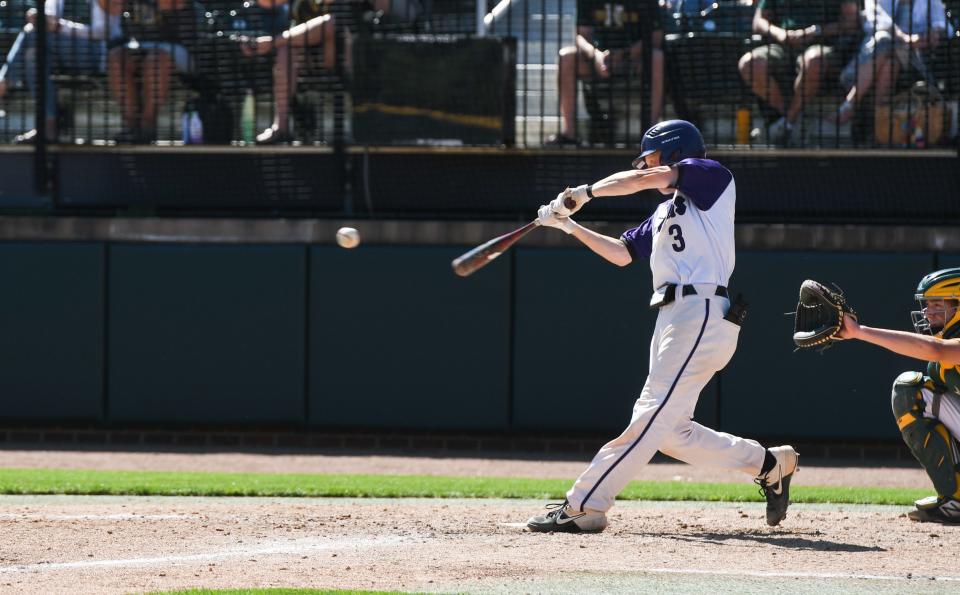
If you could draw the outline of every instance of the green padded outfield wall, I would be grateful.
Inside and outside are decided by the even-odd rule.
[[[262,425],[304,422],[305,367],[306,251],[305,246],[219,245],[120,245],[109,247],[109,380],[107,397],[109,421],[238,424]]]
[[[808,277],[825,283],[836,282],[844,291],[866,325],[912,331],[909,311],[914,309],[913,292],[919,279],[935,265],[931,253],[859,253],[739,252],[731,286],[734,292],[743,292],[751,307],[741,334],[739,349],[721,377],[721,427],[726,431],[755,437],[778,436],[849,438],[895,438],[900,435],[892,417],[889,394],[894,379],[902,371],[922,368],[924,364],[859,341],[839,343],[822,354],[812,350],[795,351],[791,338],[794,318],[783,314],[794,310],[801,282]]]
[[[647,309],[651,276],[645,263],[619,269],[582,249],[518,247],[465,280],[450,273],[449,263],[464,247],[365,245],[355,250],[306,245],[29,243],[0,244],[0,271],[9,289],[0,295],[3,320],[0,402],[3,421],[201,424],[455,431],[619,432],[625,425],[646,374],[654,314]],[[909,330],[916,281],[935,267],[960,266],[960,254],[740,252],[731,289],[745,294],[751,306],[737,352],[728,368],[703,391],[695,418],[705,424],[749,437],[898,439],[889,404],[890,385],[900,371],[922,368],[923,364],[859,342],[841,343],[823,354],[793,351],[790,316],[803,278],[839,282],[868,324]]]
[[[0,300],[0,415],[4,420],[57,422],[98,422],[103,418],[104,245],[97,243],[25,243],[0,243],[0,278],[3,282]]]
[[[655,322],[655,313],[647,307],[652,290],[649,264],[645,261],[618,268],[582,248],[543,249],[517,248],[516,254],[516,297],[514,375],[514,428],[526,430],[561,430],[578,431],[617,430],[626,427],[645,380],[649,366],[649,345]],[[712,424],[716,421],[717,382],[712,382],[703,392],[695,417],[703,423]]]
[[[942,253],[937,256],[936,269],[944,268],[960,267],[960,253]],[[916,281],[919,282],[919,277]],[[916,285],[915,283],[914,288],[915,290]]]
[[[506,255],[471,277],[461,279],[452,273],[449,262],[465,250],[461,247],[365,246],[349,251],[332,246],[317,246],[310,249],[310,343],[309,422],[316,425],[339,427],[446,430],[506,430],[508,426],[510,357],[510,258]]]

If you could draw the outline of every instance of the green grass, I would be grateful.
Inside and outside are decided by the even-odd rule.
[[[327,590],[303,589],[268,588],[270,589],[227,589],[223,590],[203,589],[193,589],[174,591],[154,592],[148,595],[401,595],[410,595],[406,592],[384,591]]]
[[[139,495],[172,496],[375,497],[488,498],[522,498],[561,500],[572,480],[381,475],[331,475],[79,470],[67,469],[0,469],[0,494]],[[633,481],[618,497],[627,500],[748,502],[762,500],[756,487],[750,483],[739,484]],[[882,504],[912,505],[913,501],[931,494],[930,490],[920,489],[806,486],[798,485],[791,489],[791,500],[795,502],[819,503]]]

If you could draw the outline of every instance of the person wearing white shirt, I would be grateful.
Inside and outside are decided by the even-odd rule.
[[[600,532],[608,526],[606,513],[614,504],[616,496],[637,476],[657,451],[693,465],[738,470],[753,478],[767,500],[766,523],[777,527],[787,514],[790,484],[798,465],[798,454],[790,444],[766,449],[758,442],[711,429],[692,420],[699,395],[714,374],[725,367],[735,353],[746,304],[739,298],[731,303],[727,286],[735,265],[735,233],[736,185],[732,171],[708,157],[702,134],[691,122],[671,119],[651,127],[643,136],[639,153],[630,170],[620,171],[596,182],[567,189],[538,211],[539,225],[561,229],[608,262],[623,267],[636,262],[650,265],[653,292],[649,305],[658,315],[650,345],[647,375],[626,430],[603,446],[566,494],[566,501],[547,505],[549,512],[528,519],[527,529],[537,532]],[[578,224],[569,217],[594,198],[624,196],[655,189],[665,197],[642,224],[626,231],[618,238],[600,234]],[[566,353],[557,355],[557,367],[546,373],[565,373]]]
[[[51,72],[79,74],[101,74],[105,72],[106,48],[108,41],[119,38],[121,32],[119,17],[107,15],[95,1],[90,0],[90,24],[82,23],[63,18],[65,0],[46,0],[44,6],[46,21],[47,74],[45,75],[46,95],[45,113],[48,138],[55,141],[57,137],[56,121],[57,89],[50,76]],[[31,8],[26,12],[27,23],[12,45],[5,62],[0,69],[0,98],[4,97],[13,81],[24,80],[34,97],[37,91],[36,50],[35,44],[37,9]],[[33,142],[37,134],[36,128],[15,136],[14,142]]]
[[[889,103],[901,68],[913,67],[924,79],[930,79],[925,57],[946,36],[948,27],[942,0],[866,0],[861,14],[865,36],[858,56],[845,67],[840,78],[841,83],[848,91],[844,101],[838,109],[835,120],[842,125],[850,120],[862,100],[873,87],[876,103]]]

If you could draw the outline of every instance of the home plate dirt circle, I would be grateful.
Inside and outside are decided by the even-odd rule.
[[[5,537],[0,556],[0,591],[14,593],[88,592],[122,593],[191,588],[294,587],[476,593],[637,591],[766,593],[779,590],[802,593],[943,593],[960,591],[960,527],[912,523],[904,515],[906,507],[794,505],[781,527],[766,528],[762,504],[621,502],[611,511],[608,531],[594,535],[536,534],[523,530],[523,521],[542,510],[543,501],[495,500],[0,496],[0,527]]]

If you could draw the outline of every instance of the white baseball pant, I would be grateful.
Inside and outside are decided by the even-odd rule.
[[[939,412],[937,417],[944,425],[954,438],[960,440],[960,397],[948,392],[941,394]],[[923,415],[927,418],[933,418],[932,408],[932,404],[934,393],[930,389],[922,388],[921,392],[924,403]]]
[[[714,374],[728,363],[736,348],[740,327],[722,318],[729,307],[728,299],[713,295],[714,286],[697,286],[698,295],[682,296],[678,287],[676,300],[660,309],[650,347],[650,371],[640,396],[636,401],[630,423],[621,435],[603,446],[566,495],[570,506],[577,510],[590,509],[607,512],[613,505],[615,498],[659,450],[670,456],[694,465],[740,470],[751,475],[759,474],[765,455],[765,449],[759,443],[710,429],[691,420],[700,392]]]

